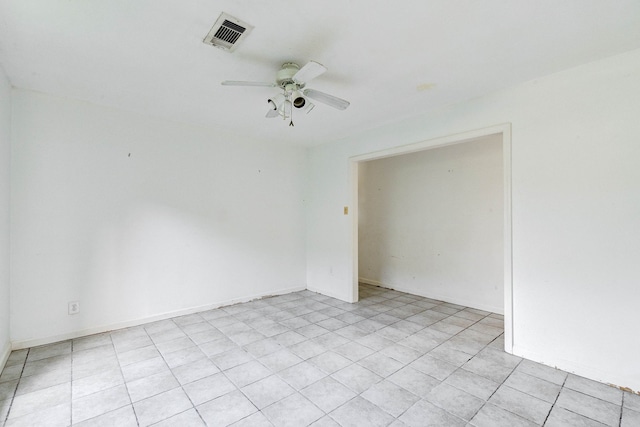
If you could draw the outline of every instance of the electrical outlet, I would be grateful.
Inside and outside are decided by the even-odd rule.
[[[78,301],[70,301],[68,304],[68,314],[70,315],[74,315],[79,313],[80,311],[80,306]]]

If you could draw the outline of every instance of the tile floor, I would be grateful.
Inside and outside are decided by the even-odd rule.
[[[349,304],[308,291],[272,297],[136,327],[13,352],[0,377],[0,425],[11,426],[237,426],[491,426],[640,426],[640,396],[503,353],[503,316],[389,290],[363,285],[359,304]]]

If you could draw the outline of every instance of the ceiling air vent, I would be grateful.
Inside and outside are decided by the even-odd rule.
[[[251,31],[253,27],[223,12],[220,16],[203,41],[205,43],[222,49],[230,52],[234,51],[237,46]]]

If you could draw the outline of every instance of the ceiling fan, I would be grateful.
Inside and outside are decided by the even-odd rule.
[[[282,92],[268,99],[269,109],[266,115],[267,118],[281,117],[285,119],[291,119],[289,126],[293,126],[292,114],[295,108],[308,114],[315,106],[308,99],[312,99],[340,110],[345,110],[350,104],[349,102],[329,94],[305,87],[307,83],[327,71],[326,67],[316,61],[310,61],[301,68],[296,63],[288,62],[283,64],[281,68],[276,74],[276,81],[272,83],[268,82],[223,81],[221,85],[235,86],[280,87]]]

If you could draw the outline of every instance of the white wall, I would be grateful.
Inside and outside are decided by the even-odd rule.
[[[9,302],[10,280],[10,159],[11,119],[11,87],[2,67],[0,65],[0,369],[2,369],[10,351],[10,320],[9,313],[10,309]]]
[[[503,270],[504,264],[503,241],[503,173],[502,138],[496,134],[472,141],[401,155],[359,163],[359,260],[360,281],[498,313],[503,313]]]
[[[342,214],[342,206],[351,203],[349,158],[356,155],[509,122],[512,126],[512,173],[514,353],[598,380],[640,390],[640,371],[637,356],[640,352],[640,342],[637,338],[637,314],[640,303],[640,185],[640,101],[640,49],[549,76],[512,88],[344,140],[314,148],[309,155],[308,262],[308,287],[349,300],[352,287],[352,219]]]
[[[247,141],[230,134],[146,118],[139,115],[15,89],[13,96],[14,134],[12,150],[13,170],[11,308],[11,336],[15,346],[20,347],[101,330],[155,317],[262,295],[305,288],[304,223],[304,177],[306,154],[302,148]],[[81,314],[67,315],[67,302],[79,300]]]

